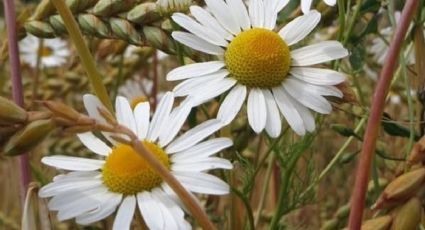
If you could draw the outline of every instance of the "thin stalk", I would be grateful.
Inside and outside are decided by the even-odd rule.
[[[58,12],[61,16],[67,29],[68,33],[76,48],[80,57],[81,63],[86,71],[87,75],[96,95],[109,111],[113,111],[112,103],[111,102],[106,89],[102,82],[102,78],[100,74],[97,70],[95,61],[86,44],[75,20],[70,10],[63,0],[51,0]]]
[[[267,193],[269,185],[269,182],[272,174],[272,170],[274,163],[275,157],[276,156],[272,155],[269,160],[266,172],[265,181],[265,185],[264,183],[263,189],[260,196],[260,200],[259,202],[257,214],[254,220],[255,229],[257,229],[261,216],[262,211]]]
[[[410,131],[409,140],[407,147],[407,149],[404,155],[404,157],[406,160],[409,153],[410,153],[413,147],[415,140],[415,133],[416,135],[415,127],[414,108],[413,101],[411,93],[411,85],[409,77],[407,74],[406,61],[405,55],[401,55],[401,70],[405,83],[406,87],[405,91],[407,95],[408,107],[409,127]],[[407,171],[407,166],[406,169]]]
[[[24,106],[22,83],[20,68],[19,53],[17,41],[18,41],[17,37],[16,16],[14,0],[4,0],[4,9],[6,24],[8,35],[8,48],[10,64],[11,71],[12,91],[13,98],[16,104],[22,107]],[[25,200],[27,188],[31,179],[29,160],[29,157],[27,153],[25,153],[19,156],[20,181],[20,185],[21,205],[23,205]]]
[[[157,101],[158,95],[157,97],[158,91],[158,53],[156,50],[153,55],[153,63],[152,61],[153,67],[153,85],[151,95],[152,98],[153,96],[153,101],[152,110],[155,111],[157,103]]]
[[[337,163],[340,158],[347,148],[356,137],[352,136],[350,136],[345,142],[330,162],[326,167],[319,175],[307,188],[300,196],[300,199],[303,199],[310,191],[316,187],[319,183],[330,171]],[[354,132],[357,134],[366,122],[366,118],[362,118],[355,128]]]
[[[351,34],[353,30],[354,26],[357,21],[357,19],[359,15],[362,3],[363,3],[363,0],[357,0],[356,4],[356,8],[355,9],[352,17],[347,29],[346,36],[345,36],[343,41],[342,44],[345,45],[347,44],[348,40],[351,36]]]
[[[344,3],[345,5],[345,0],[339,0],[337,1],[338,7],[339,25],[339,28],[337,37],[338,41],[341,41],[344,33],[345,31],[345,12],[345,8]]]
[[[373,155],[375,151],[377,138],[380,126],[380,120],[384,109],[385,101],[394,72],[396,66],[396,62],[399,55],[404,38],[407,32],[408,28],[419,2],[418,0],[407,0],[401,15],[401,18],[392,41],[390,45],[387,57],[381,72],[380,77],[375,92],[372,103],[371,112],[364,137],[363,147],[356,173],[355,179],[356,178],[351,200],[351,209],[348,226],[349,230],[358,230],[361,226],[363,212],[365,205],[366,192]]]

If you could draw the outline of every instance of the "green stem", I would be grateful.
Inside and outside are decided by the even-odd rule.
[[[300,196],[300,199],[303,199],[310,191],[316,187],[319,183],[330,171],[337,163],[340,158],[345,151],[346,149],[356,137],[352,136],[347,139],[343,145],[339,150],[331,161],[326,167],[319,175]],[[355,133],[358,134],[358,133],[365,123],[366,122],[366,118],[362,118],[355,128]]]
[[[337,38],[340,42],[342,38],[345,31],[344,32],[345,28],[345,8],[344,3],[345,5],[345,0],[338,0],[338,6],[339,24],[339,29]]]
[[[357,0],[356,5],[356,7],[352,17],[350,18],[352,19],[349,24],[347,30],[346,35],[342,43],[345,46],[347,44],[348,40],[350,37],[354,27],[354,25],[356,22],[360,12],[361,6],[363,2],[363,0]]]
[[[97,71],[96,66],[94,59],[89,50],[86,44],[75,20],[70,10],[63,0],[51,0],[61,16],[68,31],[68,33],[75,46],[77,50],[82,64],[85,69],[95,93],[100,100],[105,106],[108,110],[113,111],[113,108],[106,89],[102,82],[102,78],[99,72]]]

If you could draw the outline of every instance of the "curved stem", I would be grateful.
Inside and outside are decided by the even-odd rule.
[[[370,118],[369,119],[364,137],[365,137],[359,163],[357,169],[355,178],[356,178],[351,200],[351,209],[348,226],[349,230],[356,230],[360,229],[365,201],[367,187],[373,155],[375,151],[377,138],[380,125],[380,121],[383,111],[386,97],[396,65],[396,63],[403,41],[408,29],[411,20],[419,2],[418,0],[408,0],[406,3],[402,13],[401,18],[390,46],[375,92],[373,99]]]
[[[23,107],[24,105],[23,93],[21,77],[20,68],[19,53],[17,41],[16,15],[15,8],[13,0],[4,0],[4,10],[6,22],[6,26],[8,34],[8,48],[11,71],[12,90],[13,98],[17,105]],[[27,188],[30,181],[30,174],[29,157],[26,152],[19,157],[20,175],[20,183],[21,203],[23,206],[26,195]]]
[[[75,46],[77,50],[82,64],[87,73],[90,82],[94,89],[95,93],[108,110],[112,112],[113,110],[112,104],[109,97],[106,89],[102,82],[102,78],[100,74],[97,70],[95,62],[86,44],[75,20],[70,10],[63,0],[51,0],[61,16],[68,31],[68,33]]]

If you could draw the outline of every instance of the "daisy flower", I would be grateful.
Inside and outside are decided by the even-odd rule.
[[[394,29],[391,25],[380,30],[381,37],[377,37],[372,40],[372,45],[370,49],[370,51],[373,55],[374,60],[379,64],[382,65],[384,64],[389,48],[389,42],[390,42],[394,32]],[[407,57],[406,60],[408,64],[414,64],[415,62],[415,55],[414,51],[409,52],[409,50],[406,50],[405,55]],[[397,25],[398,24],[400,19],[400,13],[401,12],[397,11],[393,14],[395,19]]]
[[[313,0],[301,0],[301,9],[304,14],[308,13],[310,10]],[[323,0],[326,4],[330,6],[334,6],[336,4],[336,0]]]
[[[70,55],[70,51],[67,46],[67,43],[63,40],[58,38],[50,39],[43,39],[43,44],[44,45],[40,46],[40,39],[32,35],[27,35],[24,39],[19,42],[19,46],[22,59],[32,67],[36,67],[37,63],[38,56],[40,56],[40,67],[54,67],[59,66],[66,63],[66,58]]]
[[[58,211],[58,219],[63,220],[75,218],[77,223],[85,225],[101,220],[116,212],[113,229],[118,230],[130,229],[131,223],[137,207],[147,226],[151,229],[191,229],[190,224],[184,219],[184,213],[177,196],[155,171],[129,146],[113,142],[112,148],[90,132],[77,135],[82,143],[89,149],[99,155],[99,159],[90,159],[78,157],[62,156],[50,156],[42,158],[42,162],[47,165],[72,172],[56,176],[51,183],[43,187],[38,194],[42,197],[53,197],[48,203],[48,209]],[[117,97],[116,104],[116,116],[119,123],[129,128],[138,136],[145,147],[166,167],[188,191],[206,194],[222,195],[229,193],[229,186],[220,179],[205,172],[211,169],[232,169],[232,164],[227,160],[212,155],[233,144],[228,138],[218,138],[202,141],[222,126],[219,120],[209,120],[195,127],[179,137],[175,138],[190,111],[190,107],[180,106],[172,110],[174,97],[169,91],[160,102],[157,110],[150,120],[149,102],[139,103],[133,111],[124,97]],[[101,122],[105,122],[96,108],[103,107],[99,99],[92,95],[84,95],[84,104],[90,116]],[[110,133],[104,133],[105,137],[110,139]]]
[[[118,94],[127,98],[130,102],[131,108],[135,108],[138,103],[149,101],[150,94],[152,94],[153,84],[152,80],[145,77],[143,77],[137,76],[137,77],[130,79],[127,80],[124,84],[120,86],[118,90]],[[158,102],[162,97],[165,94],[162,92],[158,92],[157,97]]]
[[[342,97],[342,93],[334,86],[346,80],[344,75],[332,70],[306,66],[315,65],[348,56],[347,50],[337,41],[326,41],[300,48],[291,48],[308,35],[320,21],[320,14],[316,11],[312,11],[295,19],[280,30],[274,30],[278,12],[286,5],[287,1],[283,0],[251,0],[247,9],[242,0],[205,0],[210,13],[199,6],[193,6],[189,9],[195,20],[186,15],[179,13],[173,15],[173,20],[189,32],[172,32],[174,39],[192,48],[218,57],[218,61],[191,64],[177,68],[168,73],[167,79],[172,81],[177,80],[187,79],[175,87],[174,92],[176,96],[185,96],[196,106],[230,90],[220,107],[218,117],[225,124],[229,124],[240,110],[247,96],[247,113],[249,123],[253,130],[258,133],[265,129],[271,137],[278,137],[281,131],[281,122],[279,111],[286,119],[294,131],[300,135],[304,135],[306,131],[313,131],[315,127],[315,121],[310,109],[323,114],[329,114],[333,108],[324,96],[331,96]]]

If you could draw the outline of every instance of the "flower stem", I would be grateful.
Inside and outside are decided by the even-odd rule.
[[[75,20],[70,10],[63,0],[51,0],[61,16],[68,31],[69,35],[75,46],[77,50],[82,64],[86,71],[91,84],[95,92],[95,93],[108,110],[113,111],[112,103],[111,102],[106,89],[102,82],[102,78],[99,72],[97,71],[95,62],[86,44]]]
[[[363,147],[356,173],[355,179],[356,178],[351,200],[351,209],[348,226],[349,230],[358,230],[361,226],[363,211],[365,204],[365,200],[367,187],[373,155],[375,151],[377,138],[386,97],[396,65],[396,62],[400,52],[403,41],[418,4],[419,0],[408,0],[405,4],[401,17],[401,18],[392,41],[390,45],[387,57],[381,72],[380,77],[375,92],[372,103],[371,112],[364,137]]]
[[[23,93],[21,77],[19,56],[17,40],[16,15],[14,3],[14,0],[4,0],[4,10],[6,22],[6,26],[8,33],[8,48],[11,71],[12,90],[13,98],[16,104],[22,107],[24,106]],[[30,173],[29,158],[27,152],[19,157],[20,175],[20,187],[21,203],[23,206],[26,195],[27,188],[30,181]]]

